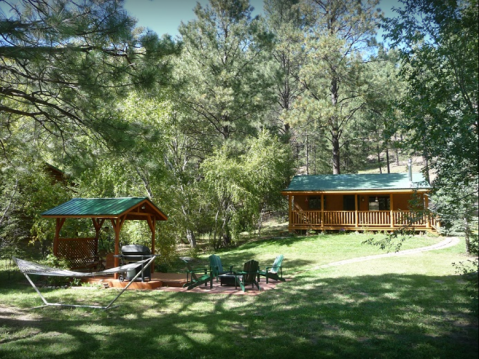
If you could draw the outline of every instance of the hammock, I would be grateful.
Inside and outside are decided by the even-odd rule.
[[[47,306],[56,306],[79,307],[95,308],[107,310],[107,309],[112,308],[112,305],[136,279],[149,267],[156,257],[156,254],[150,258],[144,260],[97,272],[92,272],[88,273],[82,272],[78,272],[67,270],[50,267],[36,263],[12,257],[21,271],[39,295],[44,303],[44,305],[36,308],[39,308]],[[56,303],[49,303],[43,296],[27,274],[46,276],[75,277],[90,277],[106,275],[125,272],[129,270],[137,268],[138,266],[142,266],[142,268],[119,294],[106,306],[83,305],[79,305]]]

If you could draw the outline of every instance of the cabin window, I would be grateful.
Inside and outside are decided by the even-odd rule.
[[[369,211],[371,211],[390,210],[390,197],[388,196],[369,196]]]
[[[308,198],[309,208],[311,210],[321,210],[321,196],[311,196]],[[324,197],[324,204],[326,208],[326,197]]]

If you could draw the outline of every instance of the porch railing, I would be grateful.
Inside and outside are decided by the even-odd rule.
[[[323,227],[352,227],[390,227],[394,228],[401,227],[408,225],[419,228],[436,228],[438,224],[436,218],[419,212],[409,211],[317,211],[304,211],[296,210],[291,213],[290,225],[293,227],[299,227],[303,228],[308,227],[314,228]]]

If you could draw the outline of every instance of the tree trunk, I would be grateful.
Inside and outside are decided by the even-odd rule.
[[[386,152],[386,160],[387,168],[387,172],[388,174],[392,173],[390,171],[390,166],[389,151],[387,146],[385,150]]]
[[[469,224],[468,218],[466,217],[464,217],[464,229],[466,248],[467,254],[471,254],[471,249],[470,236],[472,232],[471,231]]]
[[[426,153],[423,157],[425,165],[424,167],[425,169],[425,174],[426,178],[425,178],[428,183],[430,183],[429,166],[429,164],[427,155]]]
[[[6,206],[3,214],[1,218],[0,219],[0,225],[2,224],[5,218],[9,219],[8,218],[7,214],[11,205],[12,205],[13,200],[17,191],[18,183],[18,179],[15,180],[15,185],[11,196],[10,196],[8,205]]]
[[[306,133],[306,174],[309,175],[309,149],[308,136]]]
[[[332,150],[333,170],[333,174],[341,174],[340,167],[340,130],[338,127],[338,120],[335,116],[331,119],[332,127],[332,145],[333,149]],[[330,87],[332,105],[336,107],[338,102],[339,95],[338,80],[336,77],[333,77],[331,84],[331,89]],[[331,19],[332,23],[334,23],[334,19]]]
[[[380,149],[378,144],[377,146],[377,157],[378,165],[380,173],[381,175],[382,173],[381,161],[380,154]]]
[[[213,243],[214,249],[218,249],[219,247],[219,239],[217,239],[218,237],[218,219],[220,211],[218,209],[215,216],[214,237],[213,240]]]
[[[285,123],[284,126],[284,131],[287,135],[290,131],[290,125],[289,123]]]
[[[191,247],[192,248],[196,248],[196,239],[194,233],[194,232],[189,229],[186,230],[186,235],[189,243]]]
[[[228,227],[229,218],[226,217],[229,217],[225,214],[224,218],[223,216],[222,232],[222,236],[223,246],[228,247],[231,242],[231,238]]]
[[[339,136],[338,131],[333,131],[332,136],[332,150],[333,170],[333,174],[340,174],[340,151]]]
[[[265,208],[261,206],[260,215],[259,214],[258,225],[258,237],[260,237],[261,229],[262,229],[263,217],[263,209]]]
[[[153,194],[150,187],[149,182],[146,176],[140,172],[139,168],[135,166],[135,169],[137,173],[141,180],[150,200],[152,200],[154,199]]]
[[[397,141],[397,136],[396,134],[394,135],[395,141],[395,148],[396,160],[396,164],[397,166],[401,165],[399,163],[399,150],[398,146],[399,148]]]

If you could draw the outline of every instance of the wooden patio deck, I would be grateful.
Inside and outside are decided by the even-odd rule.
[[[230,286],[225,285],[221,286],[220,283],[215,280],[213,282],[213,287],[201,285],[191,290],[187,290],[181,286],[186,282],[186,273],[152,273],[152,280],[148,282],[136,282],[132,283],[128,290],[160,290],[172,292],[204,293],[211,294],[223,294],[246,295],[257,295],[264,291],[274,289],[279,282],[272,280],[267,284],[262,276],[260,283],[261,291],[259,291],[248,286],[246,292],[242,292],[240,287]],[[83,281],[88,283],[105,285],[105,287],[112,288],[124,288],[129,282],[127,281],[121,282],[111,276],[102,276],[104,277],[84,278]],[[286,282],[291,279],[286,278]]]
[[[153,273],[150,281],[146,282],[136,281],[129,286],[128,290],[151,290],[156,289],[162,287],[182,287],[185,282],[186,284],[186,274],[178,273]],[[83,281],[85,282],[95,284],[102,284],[109,287],[116,288],[123,288],[128,285],[129,281],[121,281],[112,277],[114,276],[98,276],[100,277],[84,278]]]

